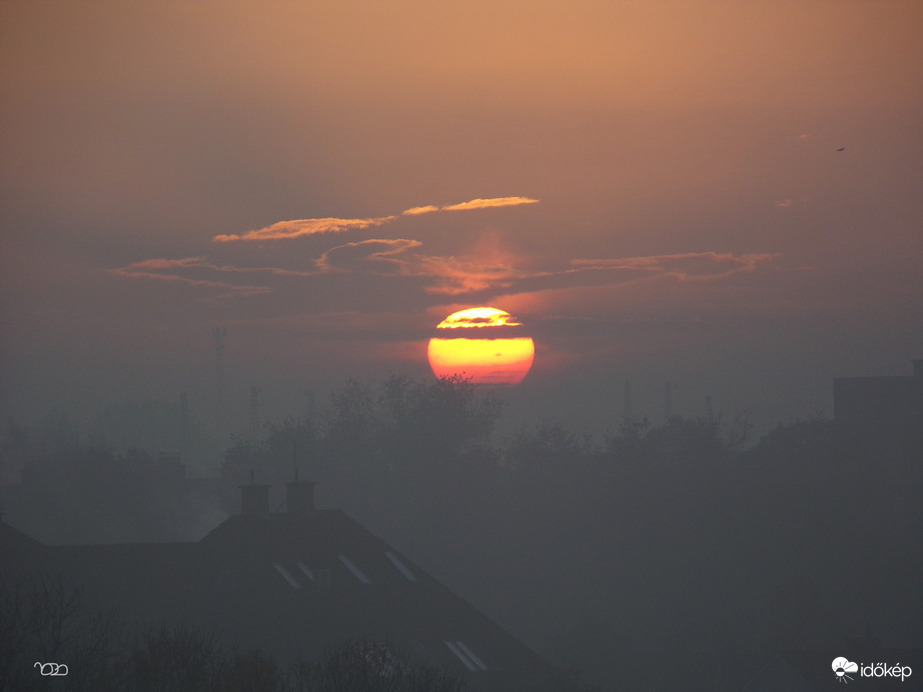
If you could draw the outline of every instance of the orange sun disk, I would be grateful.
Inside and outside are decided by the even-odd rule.
[[[440,330],[456,330],[453,337],[434,337],[428,343],[428,359],[433,373],[439,378],[457,375],[470,379],[474,384],[492,384],[515,385],[522,381],[531,368],[534,358],[534,343],[531,337],[515,336],[523,326],[513,316],[504,311],[489,307],[477,307],[456,312],[450,315],[436,327]]]

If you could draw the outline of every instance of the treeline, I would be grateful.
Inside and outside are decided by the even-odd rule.
[[[753,441],[745,418],[730,421],[675,416],[659,427],[627,419],[615,435],[593,442],[556,423],[539,422],[499,441],[491,430],[503,408],[498,398],[458,380],[426,385],[395,377],[380,384],[352,382],[335,395],[325,418],[312,422],[289,421],[272,427],[260,445],[240,444],[229,453],[223,469],[230,503],[249,472],[280,489],[297,464],[303,476],[318,480],[321,505],[341,507],[434,572],[560,666],[582,670],[586,680],[609,689],[664,689],[674,687],[696,670],[701,689],[732,689],[754,674],[769,652],[828,647],[859,633],[867,623],[883,628],[902,618],[923,616],[918,584],[921,576],[921,506],[895,472],[896,464],[831,421],[818,418],[784,424]]]
[[[216,471],[218,502],[225,514],[239,511],[238,485],[252,478],[277,490],[295,475],[318,482],[318,506],[342,508],[560,666],[583,670],[585,679],[608,689],[686,689],[690,669],[702,690],[734,689],[770,652],[837,645],[844,637],[906,620],[923,621],[923,602],[918,586],[923,575],[923,504],[905,476],[905,464],[828,420],[814,419],[783,424],[758,439],[749,439],[745,418],[730,422],[675,416],[659,427],[628,419],[613,436],[591,441],[554,422],[537,422],[499,440],[494,427],[504,410],[500,397],[460,379],[425,383],[394,376],[380,383],[351,381],[333,394],[326,409],[314,419],[289,419],[266,426],[263,439],[233,443]],[[222,518],[184,515],[168,503],[121,503],[116,496],[153,491],[141,473],[129,481],[126,468],[146,468],[144,460],[79,444],[42,461],[71,467],[57,504],[44,504],[37,493],[33,510],[47,512],[48,525],[88,527],[81,540],[91,543],[106,526],[130,527],[140,520],[163,540],[176,539],[165,530],[171,515],[203,535]],[[90,506],[104,508],[106,522],[87,523]],[[184,494],[182,507],[202,507],[207,502]],[[271,508],[283,509],[281,491]],[[154,491],[170,498],[167,484]]]
[[[201,537],[203,522],[220,520],[221,515],[213,491],[200,483],[189,483],[176,456],[162,459],[133,447],[118,448],[81,430],[64,416],[49,416],[32,427],[9,422],[0,435],[0,474],[4,479],[0,508],[16,527],[41,541],[52,544],[170,541],[192,540]]]

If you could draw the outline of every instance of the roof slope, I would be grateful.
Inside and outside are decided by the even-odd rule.
[[[523,690],[546,682],[555,671],[536,654],[397,551],[339,510],[324,510],[301,514],[247,514],[232,516],[197,543],[63,546],[45,549],[53,554],[53,562],[82,586],[91,598],[112,604],[130,620],[147,623],[183,624],[221,633],[228,644],[245,648],[259,648],[283,661],[315,658],[334,645],[361,638],[387,641],[411,657],[467,677],[472,690]]]

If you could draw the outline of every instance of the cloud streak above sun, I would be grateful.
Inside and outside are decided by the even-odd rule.
[[[478,256],[440,256],[421,253],[422,242],[410,239],[371,239],[334,246],[312,261],[312,268],[306,271],[269,267],[242,267],[208,262],[204,257],[146,260],[110,272],[115,275],[127,278],[180,282],[196,287],[220,289],[224,292],[214,298],[246,297],[273,293],[276,289],[272,285],[233,284],[230,276],[243,275],[321,279],[325,275],[351,275],[394,280],[416,280],[425,295],[482,298],[501,292],[508,294],[538,294],[579,288],[612,287],[661,280],[684,282],[713,282],[773,265],[782,255],[766,253],[735,255],[731,253],[702,252],[617,258],[573,259],[540,268],[528,268],[524,260],[507,255],[501,258]]]
[[[465,202],[452,205],[439,206],[431,205],[411,208],[404,211],[402,215],[408,216],[419,215],[441,211],[457,211],[514,206],[537,203],[540,200],[524,197],[503,197],[501,198],[475,199]]]
[[[252,230],[240,235],[236,234],[220,234],[213,237],[213,242],[224,243],[240,241],[259,241],[288,239],[317,234],[346,232],[352,230],[360,230],[389,223],[402,216],[414,216],[443,211],[459,211],[495,208],[536,203],[540,200],[526,197],[500,197],[498,198],[474,199],[467,202],[443,206],[429,205],[414,207],[403,211],[400,215],[396,215],[358,219],[349,219],[330,217],[281,221],[260,229]]]
[[[259,241],[297,238],[303,236],[327,233],[338,233],[353,230],[359,230],[388,223],[397,217],[389,216],[385,217],[360,219],[324,218],[302,219],[281,221],[260,229],[250,231],[241,235],[231,234],[220,234],[213,237],[213,242],[224,243],[240,241]]]
[[[178,259],[154,259],[133,263],[121,268],[110,270],[110,274],[119,277],[181,283],[196,287],[203,287],[224,290],[215,298],[224,298],[261,295],[275,292],[272,287],[263,285],[259,286],[236,284],[202,277],[204,273],[253,274],[264,274],[278,276],[309,276],[310,273],[271,267],[244,268],[231,265],[218,265],[211,263],[204,257],[190,257]]]
[[[263,296],[294,288],[293,281],[332,281],[334,277],[366,277],[365,291],[368,279],[376,276],[378,281],[402,282],[420,296],[449,296],[480,301],[502,295],[537,296],[578,289],[606,288],[662,280],[681,282],[714,282],[771,265],[782,255],[765,253],[732,254],[709,251],[643,256],[589,258],[528,258],[502,248],[496,242],[481,243],[464,253],[443,255],[425,253],[421,240],[399,237],[374,237],[335,245],[312,257],[287,252],[275,260],[289,267],[251,266],[231,261],[217,262],[203,255],[176,259],[157,258],[133,263],[109,273],[124,278],[176,282],[209,292],[203,300]],[[497,208],[537,203],[529,197],[496,197],[449,205],[413,207],[393,216],[348,219],[322,218],[285,221],[237,236],[218,235],[212,240],[220,245],[236,241],[289,239],[307,235],[336,234],[384,226],[401,218],[441,212]],[[249,256],[248,242],[239,247]],[[382,283],[372,290],[385,290]]]

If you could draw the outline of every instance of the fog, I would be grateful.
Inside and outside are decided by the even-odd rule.
[[[577,689],[736,689],[780,669],[773,656],[810,679],[798,655],[822,659],[827,683],[838,683],[825,657],[863,651],[919,652],[921,548],[918,358],[923,354],[922,196],[923,62],[918,58],[923,6],[911,0],[771,2],[423,2],[119,3],[12,2],[0,3],[0,533],[21,568],[77,565],[106,574],[99,561],[146,556],[166,562],[163,607],[257,622],[242,596],[223,610],[180,598],[194,592],[216,600],[238,572],[205,537],[240,527],[240,485],[269,485],[266,527],[288,522],[283,487],[296,475],[317,483],[314,525],[348,525],[339,508],[559,668]],[[480,305],[508,311],[535,342],[534,365],[519,386],[490,388],[434,378],[425,354],[438,324],[453,312]],[[219,651],[209,632],[156,634],[118,650],[88,649],[86,660],[141,660],[156,647],[206,651],[217,677],[288,664]],[[255,550],[251,587],[277,589],[323,569],[354,578],[334,550],[303,567]],[[443,634],[438,653],[474,680],[494,663],[462,635]],[[331,653],[326,671],[380,649],[350,641]],[[188,560],[210,560],[188,593],[167,578],[181,574]],[[124,567],[129,591],[158,569]],[[498,633],[511,657],[545,669]],[[290,685],[299,690],[317,682],[311,670]],[[278,593],[278,618],[295,617]],[[22,615],[34,594],[12,599]]]
[[[92,429],[78,429],[63,418],[49,418],[35,426],[9,426],[4,432],[4,521],[49,544],[196,541],[241,506],[237,488],[252,478],[270,486],[270,508],[283,507],[282,485],[297,475],[317,482],[318,507],[340,507],[562,669],[580,671],[582,684],[599,689],[738,689],[776,652],[823,650],[863,636],[867,627],[887,647],[918,647],[923,604],[918,587],[922,569],[919,488],[918,438],[874,440],[835,420],[811,418],[785,423],[756,438],[745,418],[674,416],[660,423],[625,412],[615,432],[599,439],[582,435],[559,422],[534,421],[503,437],[495,433],[507,407],[500,394],[459,381],[429,382],[396,376],[380,381],[350,380],[317,405],[312,415],[265,422],[258,436],[231,439],[211,474],[196,480],[185,475],[179,459],[143,451],[181,444],[179,408],[150,402],[107,412]],[[191,418],[185,425],[186,461],[211,452]]]

